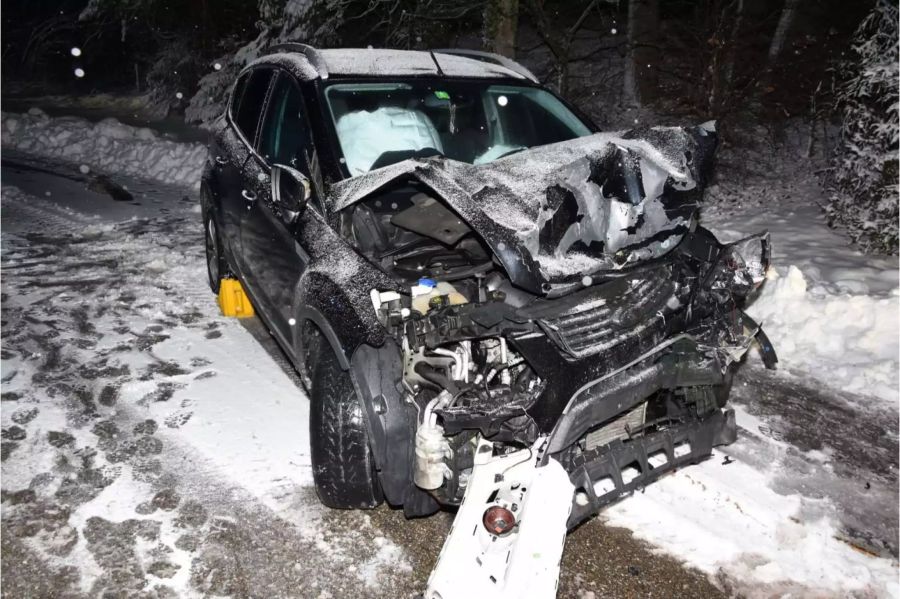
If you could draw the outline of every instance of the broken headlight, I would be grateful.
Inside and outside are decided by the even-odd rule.
[[[770,256],[769,233],[763,232],[725,245],[715,268],[715,273],[711,278],[710,289],[724,291],[735,296],[745,297],[758,288],[765,278],[769,264]]]
[[[729,257],[735,264],[735,270],[741,270],[749,279],[753,287],[758,287],[765,278],[770,262],[770,235],[768,231],[750,236],[725,246]]]

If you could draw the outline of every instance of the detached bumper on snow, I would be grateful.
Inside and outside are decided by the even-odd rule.
[[[541,439],[534,447],[499,456],[493,456],[493,444],[482,440],[477,446],[473,470],[464,499],[428,584],[425,599],[472,599],[478,597],[489,597],[493,599],[519,599],[551,597],[555,595],[573,489],[562,466],[551,457],[543,467],[538,467],[540,449],[545,440]],[[499,534],[488,530],[486,521],[493,510],[502,509],[514,522],[504,522],[509,531]]]

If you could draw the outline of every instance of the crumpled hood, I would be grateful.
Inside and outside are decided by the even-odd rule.
[[[637,129],[622,133],[600,133],[582,138],[527,150],[487,164],[472,165],[445,158],[411,159],[336,183],[329,191],[328,202],[333,210],[341,210],[394,182],[414,179],[426,185],[484,239],[504,266],[514,285],[537,292],[546,291],[554,284],[572,282],[602,271],[618,270],[644,260],[659,257],[675,247],[690,228],[711,168],[717,139],[712,122],[695,127],[661,127]]]

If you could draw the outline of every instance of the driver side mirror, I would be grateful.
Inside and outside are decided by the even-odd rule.
[[[271,177],[272,188],[271,193],[274,205],[278,207],[282,214],[282,218],[286,224],[291,225],[295,222],[306,205],[311,194],[310,180],[302,173],[293,167],[277,164],[272,166]]]

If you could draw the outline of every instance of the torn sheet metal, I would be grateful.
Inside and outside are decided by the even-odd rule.
[[[693,224],[716,144],[715,130],[710,124],[690,128],[662,127],[633,130],[620,135],[604,133],[532,149],[483,165],[472,165],[444,158],[412,159],[336,183],[327,198],[333,210],[340,211],[390,185],[411,181],[425,185],[480,235],[502,263],[516,286],[539,292],[548,284],[602,271],[617,270],[635,262],[659,257],[674,247]]]
[[[554,459],[550,458],[545,466],[538,467],[538,450],[547,440],[542,437],[533,447],[498,457],[492,457],[493,444],[482,439],[476,449],[475,464],[464,498],[429,581],[425,595],[426,599],[472,599],[478,597],[489,597],[493,599],[548,599],[556,596],[560,562],[567,532],[566,524],[572,507],[574,488],[565,469]],[[511,532],[501,536],[490,534],[481,521],[486,509],[497,504],[516,513],[517,525]]]

